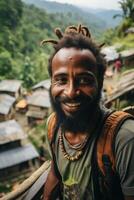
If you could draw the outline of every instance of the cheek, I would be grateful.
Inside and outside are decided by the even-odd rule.
[[[96,96],[98,92],[98,87],[96,86],[92,86],[94,87],[86,87],[83,89],[83,93],[84,93],[88,96]]]
[[[54,98],[60,95],[64,89],[62,85],[62,87],[55,84],[52,84],[51,89],[51,93],[53,97]]]

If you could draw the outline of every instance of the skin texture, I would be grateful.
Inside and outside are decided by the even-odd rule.
[[[61,48],[55,55],[52,61],[52,80],[51,89],[50,94],[51,92],[51,98],[53,106],[58,115],[59,111],[66,122],[67,118],[68,120],[77,122],[76,118],[84,120],[83,119],[85,115],[85,111],[89,111],[90,115],[88,116],[89,120],[89,124],[91,127],[90,120],[94,118],[93,112],[96,109],[98,101],[97,102],[99,92],[98,90],[99,86],[98,85],[97,74],[96,59],[90,50],[84,50],[73,48]],[[83,141],[87,134],[85,125],[84,123],[84,128],[81,132],[79,129],[65,129],[65,136],[69,143],[73,145],[77,144]],[[53,162],[52,162],[50,171],[45,187],[44,196],[44,200],[51,200],[50,195],[55,187],[59,181],[54,172]],[[127,200],[134,200],[134,197],[123,197]],[[87,120],[86,123],[87,125]],[[77,125],[78,127],[78,122]]]
[[[90,51],[86,50],[77,50],[71,47],[69,51],[65,48],[63,49],[62,49],[54,56],[52,64],[52,90],[51,88],[52,95],[55,100],[56,97],[63,98],[68,98],[68,99],[67,103],[64,103],[61,99],[61,107],[66,116],[74,115],[72,114],[78,111],[77,110],[82,109],[82,105],[79,105],[79,101],[75,100],[80,94],[84,94],[84,95],[92,98],[96,95],[97,91],[98,84],[95,76],[96,70],[94,66],[96,65],[96,60],[92,53]]]
[[[62,120],[61,122],[65,127],[65,129],[70,131],[75,132],[85,131],[87,127],[86,127],[91,117],[93,117],[94,110],[93,109],[98,103],[99,96],[98,91],[98,81],[96,77],[97,75],[96,64],[96,60],[93,54],[88,50],[82,50],[74,48],[62,48],[54,57],[52,63],[52,84],[50,94],[52,104],[55,111],[58,115],[58,118]],[[85,116],[85,111],[90,114]]]
[[[58,183],[59,181],[55,174],[54,170],[54,166],[52,165],[54,165],[52,161],[51,164],[51,168],[47,178],[47,183],[46,181],[44,192],[43,200],[50,200],[51,198],[51,194],[53,190]]]

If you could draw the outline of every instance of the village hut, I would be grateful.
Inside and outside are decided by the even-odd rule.
[[[16,98],[16,100],[17,100],[21,93],[21,81],[17,80],[4,80],[0,81],[0,93],[4,94],[2,93],[8,94]]]
[[[15,98],[7,94],[0,94],[0,122],[3,121],[8,120],[12,118],[14,114],[14,108]]]
[[[4,180],[3,181],[16,178],[16,176],[20,175],[20,173],[26,174],[28,173],[36,167],[37,161],[38,156],[39,156],[36,150],[33,145],[26,140],[27,136],[22,129],[18,122],[14,120],[8,120],[10,121],[2,122],[0,124],[0,181]]]
[[[38,124],[38,123],[42,123],[47,116],[48,116],[50,109],[50,102],[49,95],[48,91],[36,91],[30,96],[28,96],[28,101],[27,99],[28,105],[28,113],[27,111],[26,115],[28,119],[28,123],[31,125]]]
[[[132,69],[133,70],[129,70],[122,74],[119,80],[115,85],[113,89],[109,95],[108,96],[106,101],[105,102],[106,107],[110,107],[112,106],[117,109],[119,109],[128,106],[133,106],[134,104],[134,70]]]
[[[125,36],[126,35],[134,34],[134,27],[132,27],[128,28],[125,32]]]
[[[115,46],[108,46],[103,48],[102,48],[101,52],[104,56],[108,64],[109,65],[113,64],[116,59],[118,59],[119,55],[119,53],[117,51]]]
[[[131,49],[122,51],[120,53],[122,59],[123,65],[124,66],[127,68],[132,67],[134,66],[134,48]]]
[[[44,80],[38,83],[32,87],[33,92],[34,91],[39,90],[47,90],[48,91],[50,87],[51,82],[50,79],[46,79],[48,80]]]

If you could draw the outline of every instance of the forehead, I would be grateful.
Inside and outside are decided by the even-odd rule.
[[[78,67],[82,67],[84,69],[90,70],[96,72],[96,59],[92,52],[90,50],[86,49],[67,48],[62,48],[56,53],[52,61],[52,72],[53,72],[59,68],[62,67],[67,67],[71,66],[75,68]]]

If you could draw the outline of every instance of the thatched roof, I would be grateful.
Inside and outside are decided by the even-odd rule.
[[[0,125],[0,145],[3,144],[18,140],[20,140],[26,138],[27,136],[24,132],[21,127],[18,123],[17,121],[13,120],[8,120],[10,121],[1,122]]]

